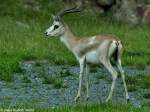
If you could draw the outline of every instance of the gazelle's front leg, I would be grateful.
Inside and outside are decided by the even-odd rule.
[[[86,83],[85,81],[86,85],[86,91],[87,93],[86,98],[88,101],[89,97],[89,66],[90,65],[86,64],[86,71],[85,75],[86,81],[85,79]]]
[[[85,57],[80,59],[79,58],[80,69],[79,82],[79,86],[77,95],[74,100],[77,101],[81,95],[81,92],[82,80],[84,72],[85,64]]]

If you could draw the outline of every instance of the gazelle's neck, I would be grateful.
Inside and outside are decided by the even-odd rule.
[[[61,41],[66,45],[68,49],[72,51],[77,42],[77,38],[75,38],[74,34],[70,31],[69,27],[65,24],[65,32],[60,38]]]

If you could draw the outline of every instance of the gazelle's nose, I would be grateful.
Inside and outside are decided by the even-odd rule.
[[[45,35],[48,36],[47,32],[44,32]]]

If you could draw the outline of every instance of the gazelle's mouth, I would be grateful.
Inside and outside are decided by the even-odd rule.
[[[48,36],[48,33],[46,32],[43,33],[47,36]]]

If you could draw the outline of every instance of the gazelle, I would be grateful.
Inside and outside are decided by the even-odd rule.
[[[72,8],[61,11],[55,16],[54,15],[52,16],[54,21],[52,25],[45,32],[47,36],[50,36],[59,37],[60,39],[66,46],[74,55],[78,61],[80,66],[79,85],[77,96],[76,95],[75,100],[76,102],[79,98],[81,94],[81,87],[82,83],[83,75],[85,72],[86,83],[85,81],[86,85],[87,99],[89,98],[89,84],[88,77],[89,65],[91,64],[100,65],[100,63],[102,63],[110,73],[112,76],[113,83],[112,81],[112,83],[110,92],[106,100],[106,102],[110,100],[112,96],[116,81],[118,75],[116,70],[112,67],[110,60],[113,57],[119,70],[121,74],[125,90],[126,95],[126,99],[128,102],[129,98],[129,97],[126,84],[125,79],[124,71],[123,71],[121,63],[122,47],[121,41],[114,38],[114,37],[106,35],[101,35],[93,36],[89,38],[84,38],[80,39],[78,38],[72,33],[67,24],[64,23],[61,19],[62,16],[68,13],[80,12],[82,9],[81,4],[79,5],[78,3],[78,5]]]

